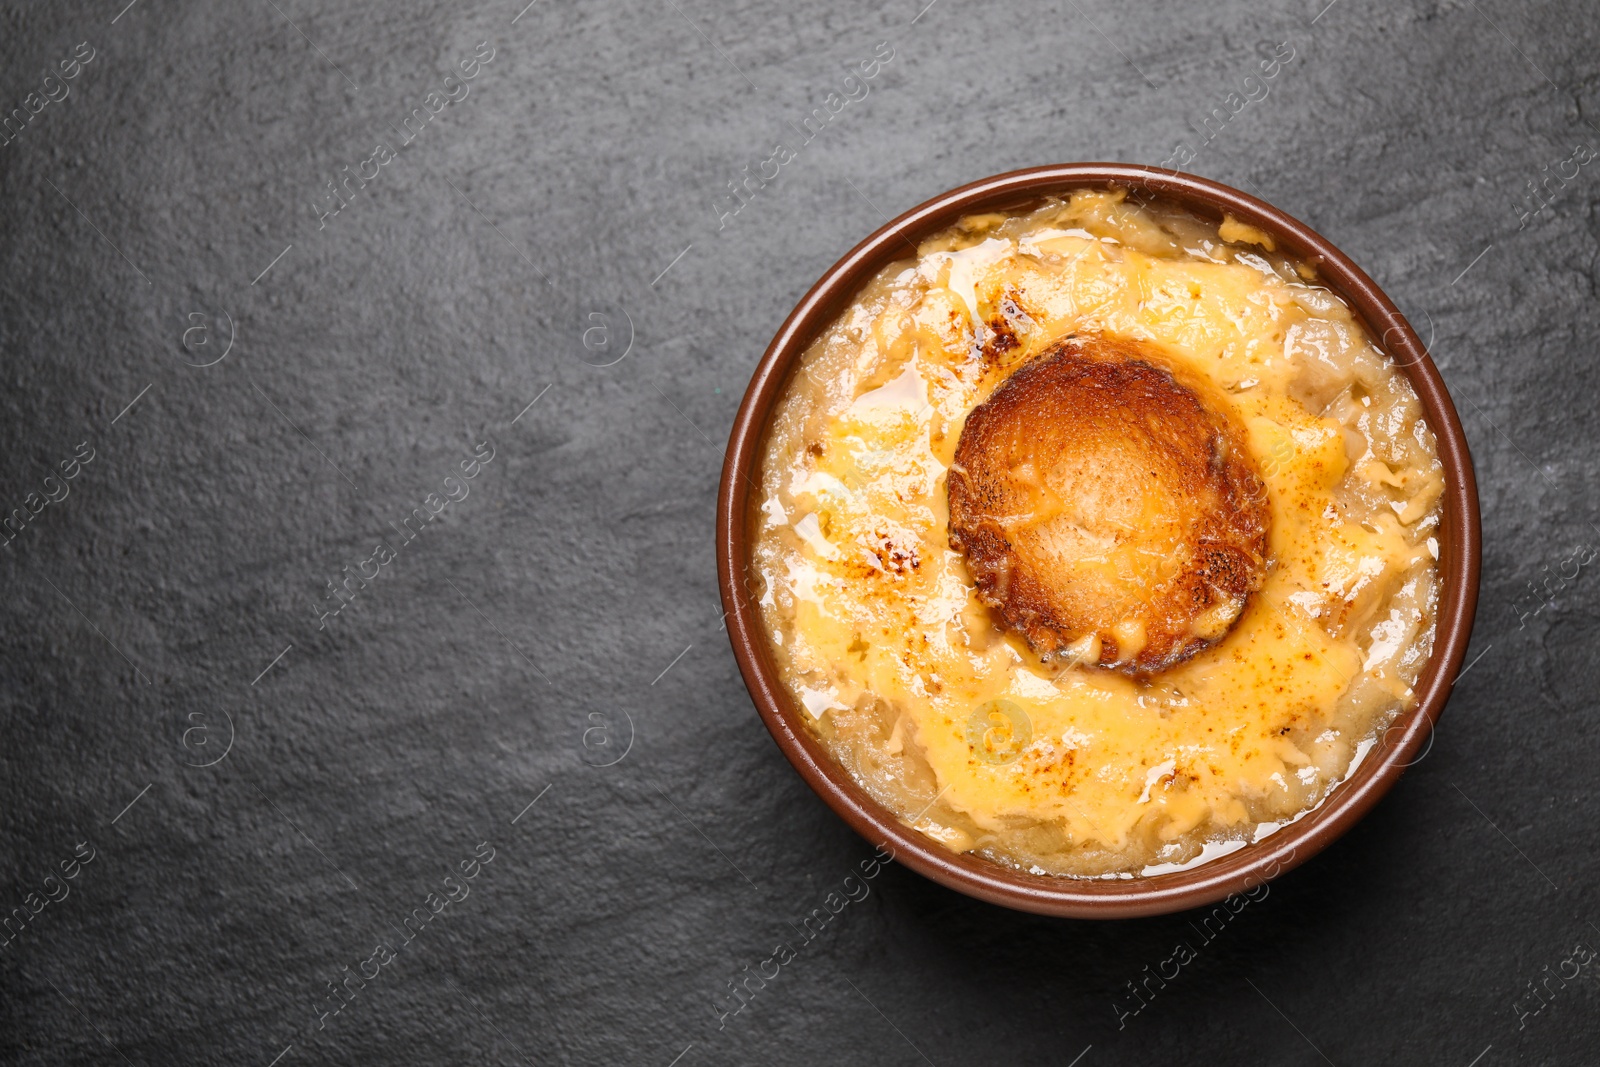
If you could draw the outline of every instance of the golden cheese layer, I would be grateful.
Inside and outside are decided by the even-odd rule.
[[[1104,877],[1162,870],[1238,848],[1316,805],[1403,704],[1432,647],[1439,498],[1444,483],[1433,440],[1410,385],[1310,270],[1277,254],[1268,236],[1227,219],[1220,228],[1158,203],[1138,205],[1109,190],[1083,192],[1020,216],[972,216],[881,273],[804,356],[769,431],[752,579],[785,681],[815,732],[871,794],[938,842],[1043,873]],[[1143,679],[1097,668],[1092,657],[1045,662],[981,603],[962,556],[950,549],[945,484],[965,417],[1028,358],[1073,332],[1154,345],[1231,407],[1265,484],[1270,518],[1266,578],[1226,637],[1187,661]]]

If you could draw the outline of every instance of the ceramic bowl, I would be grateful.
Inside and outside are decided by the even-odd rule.
[[[782,324],[755,371],[735,420],[721,478],[716,535],[720,587],[733,651],[757,710],[786,757],[827,804],[874,846],[885,846],[908,868],[962,893],[1008,907],[1057,916],[1113,918],[1158,914],[1198,907],[1250,889],[1308,860],[1350,828],[1389,790],[1427,742],[1451,691],[1468,645],[1477,596],[1480,564],[1479,507],[1468,443],[1443,381],[1421,341],[1391,300],[1360,268],[1326,239],[1283,211],[1236,189],[1188,174],[1134,165],[1088,163],[1039,167],[987,178],[940,195],[891,221],[858,244],[824,274]],[[1439,543],[1440,589],[1434,650],[1415,687],[1416,703],[1397,718],[1363,762],[1310,813],[1259,842],[1181,872],[1127,879],[1083,879],[1031,875],[972,854],[955,854],[906,826],[855,783],[804,726],[801,710],[779,679],[760,612],[746,591],[754,518],[752,489],[759,484],[768,420],[803,352],[880,269],[968,213],[1019,209],[1044,197],[1111,185],[1174,202],[1218,222],[1224,213],[1272,235],[1280,250],[1316,266],[1321,283],[1341,296],[1412,383],[1434,434],[1446,479]]]

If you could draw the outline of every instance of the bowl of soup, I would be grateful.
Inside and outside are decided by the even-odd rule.
[[[1480,564],[1478,505],[1468,445],[1442,379],[1412,327],[1371,279],[1319,234],[1275,207],[1208,179],[1135,165],[1085,164],[1036,168],[978,181],[916,207],[863,240],[822,277],[785,321],[757,367],[734,424],[720,488],[717,539],[720,584],[733,650],[757,709],[785,755],[814,790],[859,833],[926,877],[983,900],[1049,915],[1110,918],[1181,911],[1246,891],[1309,859],[1364,815],[1417,756],[1446,702],[1469,640]]]

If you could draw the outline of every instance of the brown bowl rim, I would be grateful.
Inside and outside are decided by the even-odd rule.
[[[936,196],[877,229],[826,271],[784,321],[756,368],[734,421],[719,488],[716,539],[719,584],[732,648],[754,704],[779,747],[810,787],[859,834],[923,876],[967,895],[1014,909],[1055,916],[1110,919],[1163,914],[1206,905],[1262,884],[1308,860],[1353,826],[1397,781],[1437,723],[1470,642],[1482,559],[1479,505],[1468,442],[1443,380],[1413,328],[1375,282],[1327,239],[1275,206],[1220,183],[1181,172],[1133,164],[1080,163],[1034,167],[985,178]],[[1441,586],[1434,649],[1416,687],[1416,706],[1398,717],[1354,774],[1336,786],[1320,806],[1260,841],[1184,872],[1131,878],[1083,879],[1032,875],[971,854],[954,854],[903,824],[852,780],[805,728],[772,663],[760,613],[739,591],[734,572],[744,573],[749,561],[749,492],[759,474],[768,419],[800,355],[876,272],[923,238],[976,211],[1008,209],[1074,189],[1114,185],[1175,202],[1214,220],[1223,213],[1272,235],[1281,249],[1317,267],[1320,282],[1343,298],[1414,386],[1436,440],[1446,478],[1443,519],[1439,533]]]

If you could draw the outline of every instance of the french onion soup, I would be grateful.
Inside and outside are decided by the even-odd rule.
[[[1312,267],[1279,253],[1271,236],[1225,216],[1220,224],[1107,187],[1012,214],[971,215],[879,273],[804,354],[775,411],[765,446],[750,577],[780,674],[817,738],[863,788],[912,827],[945,846],[1039,874],[1119,878],[1172,871],[1240,848],[1315,808],[1409,703],[1434,637],[1442,467],[1414,390]]]

